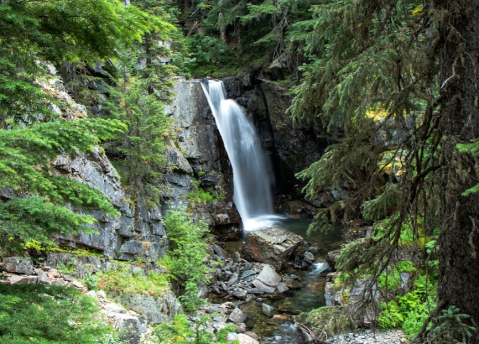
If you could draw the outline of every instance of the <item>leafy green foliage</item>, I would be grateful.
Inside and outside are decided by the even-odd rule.
[[[155,333],[160,339],[160,344],[185,344],[189,343],[206,344],[225,344],[229,343],[226,339],[227,334],[234,331],[236,327],[235,325],[229,325],[221,329],[216,335],[206,330],[205,323],[211,320],[209,316],[203,316],[201,317],[193,323],[189,322],[187,316],[184,314],[177,314],[174,318],[172,323],[164,322],[155,328]],[[236,340],[233,344],[238,342]]]
[[[0,20],[2,24],[0,31],[0,81],[0,128],[6,128],[8,118],[26,119],[30,116],[38,113],[51,114],[43,100],[52,98],[43,92],[35,80],[45,74],[45,68],[38,61],[45,60],[54,62],[66,60],[74,62],[82,59],[91,63],[115,55],[119,47],[123,45],[131,46],[133,42],[140,39],[142,33],[153,28],[159,21],[133,6],[125,6],[118,0],[102,0],[94,1],[84,0],[28,1],[5,0],[0,5]]]
[[[30,343],[55,344],[77,344],[112,343],[117,342],[113,328],[104,324],[101,320],[98,308],[93,299],[83,295],[74,288],[56,287],[42,284],[34,285],[17,285],[13,286],[0,284],[0,337],[3,343],[22,344]]]
[[[9,189],[21,197],[15,197],[4,203],[0,203],[0,247],[9,251],[21,249],[22,243],[34,240],[47,243],[52,233],[76,233],[80,231],[90,231],[86,225],[93,223],[94,219],[90,216],[76,213],[71,210],[70,205],[80,209],[94,208],[115,216],[118,212],[101,192],[60,174],[51,164],[57,155],[64,154],[74,157],[80,153],[90,150],[102,139],[108,139],[113,137],[125,127],[118,121],[86,120],[53,122],[32,125],[30,128],[17,128],[9,130],[0,130],[0,187]]]
[[[100,278],[98,275],[94,274],[87,274],[83,279],[83,281],[88,290],[97,290],[99,285],[100,279]]]
[[[144,275],[141,270],[131,270],[131,265],[118,263],[115,269],[93,275],[96,277],[90,277],[91,283],[96,283],[99,288],[115,294],[139,294],[150,295],[155,297],[163,295],[170,287],[168,274],[165,274],[151,271]]]
[[[65,154],[71,157],[91,150],[102,140],[112,139],[126,127],[117,120],[88,119],[66,122],[51,111],[52,105],[68,108],[68,104],[58,102],[47,87],[48,67],[43,61],[50,61],[58,66],[64,61],[90,63],[106,58],[116,57],[121,49],[132,48],[145,32],[159,30],[167,24],[133,6],[124,6],[120,0],[91,0],[25,1],[7,0],[0,3],[0,57],[0,178],[0,188],[7,191],[6,202],[0,204],[0,246],[2,251],[20,250],[23,241],[47,242],[53,233],[74,234],[86,229],[94,221],[93,217],[74,213],[72,207],[79,210],[94,208],[110,215],[117,215],[117,211],[99,191],[64,176],[50,165],[57,155]]]
[[[415,283],[415,289],[401,296],[397,297],[397,301],[392,300],[387,303],[381,303],[382,311],[378,319],[381,328],[386,329],[398,327],[402,327],[408,335],[414,336],[418,334],[422,327],[424,322],[428,317],[431,312],[436,307],[437,287],[437,278],[433,275],[419,275]]]
[[[166,266],[175,280],[184,285],[185,293],[179,298],[186,310],[193,312],[204,302],[198,296],[198,288],[201,284],[209,282],[209,278],[208,274],[211,270],[204,262],[209,256],[206,251],[208,245],[200,240],[206,233],[208,229],[207,225],[203,222],[195,223],[187,212],[185,208],[169,209],[164,219],[166,233],[171,241],[171,249],[159,264]]]
[[[203,190],[204,189],[199,186],[199,181],[195,180],[193,181],[194,191],[190,192],[186,195],[186,198],[193,202],[199,202],[208,203],[214,201],[223,200],[224,198],[216,193],[215,191],[208,192]]]
[[[202,34],[197,34],[186,37],[184,43],[189,54],[180,56],[176,55],[172,62],[178,66],[183,73],[187,73],[196,77],[213,76],[219,77],[234,74],[234,66],[236,59],[230,47],[223,41],[214,37]]]
[[[169,93],[164,93],[156,89],[156,75],[160,70],[138,71],[139,56],[134,52],[123,52],[117,64],[117,77],[112,76],[115,86],[106,86],[110,97],[103,102],[107,117],[119,120],[127,126],[127,131],[123,137],[105,144],[107,150],[119,172],[128,190],[136,200],[141,196],[150,204],[158,200],[160,196],[160,186],[158,182],[161,176],[169,167],[166,158],[166,142],[172,139],[174,134],[173,119],[163,113],[164,109],[164,101],[162,97],[169,98]],[[167,89],[172,86],[169,82],[161,86]],[[166,68],[162,78],[166,78],[169,74]],[[149,69],[150,63],[145,69]]]

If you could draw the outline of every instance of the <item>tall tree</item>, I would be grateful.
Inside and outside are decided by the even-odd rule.
[[[439,283],[438,288],[438,306],[428,321],[440,328],[440,312],[451,305],[471,317],[465,321],[476,327],[479,323],[479,299],[474,295],[479,279],[479,267],[477,263],[479,204],[474,186],[478,183],[477,145],[469,143],[478,137],[479,33],[479,0],[441,1],[411,1],[347,0],[326,2],[314,8],[316,24],[308,39],[306,49],[312,62],[304,68],[305,76],[301,84],[293,90],[296,94],[291,110],[295,121],[318,120],[332,132],[341,132],[343,137],[316,163],[298,175],[309,181],[305,191],[312,198],[327,187],[338,189],[347,188],[349,193],[335,205],[317,216],[315,226],[320,228],[340,214],[346,219],[359,216],[372,220],[389,218],[387,229],[381,237],[362,241],[348,262],[343,262],[343,268],[353,271],[359,266],[376,277],[386,269],[397,249],[404,223],[409,223],[418,234],[420,230],[430,234],[438,230]],[[421,336],[428,340],[430,333],[425,324]],[[396,173],[386,173],[391,164],[397,166]],[[467,339],[471,343],[479,343],[476,335]]]
[[[107,151],[122,177],[125,186],[135,200],[144,199],[150,204],[158,202],[160,195],[160,176],[167,170],[169,166],[166,160],[166,145],[174,136],[173,118],[163,113],[165,104],[162,98],[169,97],[156,89],[155,85],[158,80],[154,75],[145,75],[144,68],[140,68],[141,60],[135,52],[124,52],[117,63],[117,75],[111,77],[115,84],[107,88],[110,97],[103,102],[106,118],[113,118],[119,120],[127,126],[127,130],[121,138],[106,143],[105,146]],[[154,62],[147,62],[145,68],[151,66]],[[152,66],[153,71],[159,67]]]
[[[62,0],[32,1],[2,0],[0,5],[0,188],[2,195],[0,202],[0,251],[18,250],[24,240],[48,241],[53,232],[72,233],[87,229],[86,225],[95,220],[91,217],[73,212],[70,208],[96,208],[113,215],[118,212],[100,192],[64,176],[52,167],[51,163],[57,155],[65,153],[71,156],[91,150],[102,140],[110,139],[126,128],[118,120],[86,119],[68,122],[49,108],[52,102],[61,107],[70,106],[56,101],[51,89],[45,86],[50,75],[45,60],[58,64],[66,60],[73,62],[80,60],[91,62],[110,57],[115,57],[120,48],[133,47],[133,43],[141,38],[142,33],[162,28],[158,19],[132,6],[124,6],[122,2],[115,0]]]

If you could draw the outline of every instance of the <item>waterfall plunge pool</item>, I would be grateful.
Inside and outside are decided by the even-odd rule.
[[[270,298],[266,297],[261,297],[253,301],[242,303],[239,307],[248,317],[246,324],[248,328],[260,337],[259,343],[270,343],[283,344],[300,343],[301,339],[291,316],[300,312],[308,312],[314,309],[325,305],[324,292],[328,265],[325,261],[326,253],[340,248],[341,242],[341,233],[339,229],[326,234],[314,233],[307,235],[307,230],[312,220],[303,218],[290,218],[284,215],[274,219],[275,224],[287,229],[301,236],[312,245],[316,246],[318,250],[314,254],[317,261],[310,270],[305,271],[297,270],[285,272],[297,275],[303,284],[302,288],[283,295]],[[249,233],[245,231],[242,240],[223,243],[225,250],[231,253],[240,251]],[[276,318],[267,317],[262,310],[263,302],[277,310]],[[222,302],[227,300],[216,300]]]

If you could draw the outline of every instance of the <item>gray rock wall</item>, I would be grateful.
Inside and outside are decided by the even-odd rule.
[[[137,204],[136,213],[129,196],[122,187],[117,172],[103,152],[96,148],[93,152],[82,154],[74,158],[63,155],[58,157],[53,163],[55,167],[65,175],[78,180],[92,187],[100,190],[111,199],[112,203],[120,212],[120,217],[109,216],[97,211],[89,212],[98,221],[91,227],[100,234],[91,234],[81,233],[77,236],[59,236],[58,240],[65,245],[73,247],[85,247],[117,259],[132,260],[140,255],[144,261],[153,262],[162,257],[168,246],[165,232],[161,223],[162,215],[158,208],[148,209],[141,200]]]
[[[241,232],[240,218],[232,201],[232,174],[220,136],[199,81],[178,81],[175,86],[176,97],[173,103],[166,108],[166,113],[174,117],[177,128],[176,142],[170,144],[166,158],[178,168],[167,173],[159,183],[167,185],[156,207],[148,208],[141,199],[133,203],[128,194],[122,187],[117,172],[106,156],[100,149],[74,158],[64,155],[58,157],[53,163],[59,172],[100,190],[109,197],[120,213],[120,217],[107,216],[98,211],[89,212],[99,221],[91,227],[100,234],[89,234],[81,233],[77,236],[57,237],[58,241],[73,248],[84,247],[120,260],[133,260],[140,258],[146,262],[154,262],[163,256],[168,247],[168,241],[161,221],[167,209],[173,205],[187,205],[197,220],[203,219],[216,233],[230,239],[237,238]],[[207,204],[201,202],[193,203],[186,196],[195,189],[195,179],[201,188],[221,196],[221,200]]]
[[[67,155],[56,158],[55,165],[60,172],[98,189],[107,195],[121,214],[117,219],[97,212],[91,212],[98,221],[93,227],[100,235],[82,233],[75,237],[60,237],[60,241],[73,247],[86,247],[116,259],[131,260],[141,257],[144,261],[153,262],[162,257],[169,246],[161,220],[168,207],[179,204],[186,205],[193,213],[196,219],[202,219],[209,225],[213,233],[226,240],[238,238],[241,234],[241,223],[239,215],[232,201],[233,188],[231,167],[213,117],[199,80],[178,80],[174,89],[176,96],[172,104],[166,107],[165,112],[174,117],[177,128],[176,142],[170,144],[167,154],[168,160],[177,167],[165,175],[161,183],[167,186],[157,207],[149,208],[139,199],[134,207],[129,196],[121,186],[119,177],[105,154],[98,150],[71,159]],[[294,127],[286,111],[291,99],[286,94],[287,89],[269,82],[253,82],[247,77],[232,77],[224,80],[228,97],[235,99],[246,111],[257,127],[270,162],[270,173],[276,177],[278,199],[287,202],[302,197],[299,191],[302,186],[293,175],[319,158],[327,144],[320,136],[319,130],[313,127]],[[221,200],[206,204],[202,202],[193,202],[186,196],[195,189],[195,183],[205,191],[219,195]],[[308,209],[309,214],[315,210],[294,203],[295,210]]]

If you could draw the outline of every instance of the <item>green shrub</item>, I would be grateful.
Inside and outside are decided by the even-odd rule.
[[[99,319],[99,314],[94,315],[98,310],[95,300],[82,294],[74,288],[57,287],[43,284],[36,285],[0,285],[0,335],[2,343],[19,344],[29,343],[54,344],[81,344],[108,343],[111,338],[117,344],[115,332],[112,327],[103,324]]]
[[[205,191],[199,186],[199,182],[196,180],[193,181],[194,191],[189,192],[186,197],[188,199],[193,202],[200,203],[209,203],[209,202],[222,200],[225,198],[215,193],[217,192],[209,192]]]
[[[307,327],[311,329],[316,336],[321,339],[325,339],[341,333],[349,331],[355,328],[355,324],[353,320],[343,312],[343,310],[334,306],[330,306],[328,307],[323,307],[313,310],[308,313],[302,314],[297,318],[298,322],[303,322]]]
[[[185,294],[179,297],[180,300],[187,311],[194,311],[204,302],[198,296],[198,286],[209,281],[208,273],[212,270],[204,263],[209,257],[206,251],[209,246],[200,239],[204,236],[208,229],[207,225],[201,221],[195,224],[192,219],[188,216],[185,207],[174,209],[168,211],[164,219],[165,229],[171,242],[171,249],[163,259],[158,264],[164,265],[171,273],[172,278],[184,286]]]
[[[434,278],[430,276],[420,275],[415,282],[415,290],[398,297],[396,301],[383,302],[381,305],[382,311],[379,316],[379,324],[382,329],[388,329],[398,327],[402,327],[406,334],[413,336],[419,332],[424,322],[430,314],[430,309],[434,309],[436,306],[437,282]]]
[[[68,260],[64,262],[60,262],[56,267],[56,269],[60,271],[64,274],[69,274],[73,273],[76,269],[75,264],[74,266],[74,261],[70,259],[68,259]]]
[[[94,290],[98,289],[98,286],[100,281],[100,277],[98,275],[88,274],[90,275],[86,275],[83,279],[83,281],[88,289],[90,290]]]
[[[154,296],[154,297],[162,295],[168,290],[170,289],[169,278],[168,274],[160,274],[156,272],[148,272],[147,275],[137,274],[131,273],[128,264],[116,270],[111,270],[97,275],[99,279],[98,287],[107,291],[112,292],[130,294],[141,294]]]
[[[184,314],[178,314],[174,317],[173,322],[165,322],[156,327],[155,328],[155,333],[161,340],[161,344],[186,344],[190,343],[201,344],[226,344],[230,343],[226,340],[227,334],[234,331],[236,327],[235,325],[229,325],[223,328],[215,335],[207,331],[205,326],[206,322],[211,321],[210,316],[201,316],[196,322],[192,323],[189,322],[187,316]],[[236,340],[233,344],[238,343]]]

